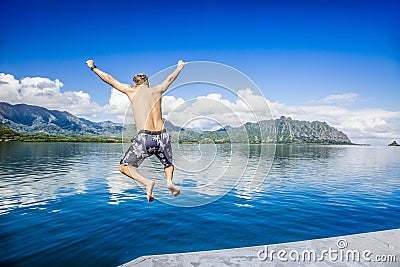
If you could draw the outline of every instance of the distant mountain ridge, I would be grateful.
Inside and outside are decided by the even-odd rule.
[[[246,142],[253,143],[271,143],[294,144],[352,144],[351,140],[342,132],[330,126],[325,122],[313,121],[313,122],[293,120],[289,117],[282,116],[278,119],[261,121],[257,123],[253,123],[249,122],[239,127],[235,127],[227,126],[215,131],[205,132],[201,134],[189,130],[185,130],[179,133],[179,138],[172,134],[174,138],[184,142],[196,142],[199,140],[205,140],[210,139],[214,142],[219,143],[225,143],[229,142],[238,143]]]
[[[330,126],[325,122],[314,121],[312,122],[295,120],[283,116],[275,120],[261,121],[257,123],[253,123],[249,122],[239,127],[235,127],[227,126],[218,130],[204,132],[185,129],[175,125],[168,121],[164,121],[165,127],[170,133],[174,141],[179,142],[198,142],[202,140],[211,140],[216,143],[239,142],[262,143],[307,143],[330,144],[351,144],[351,140],[342,132]],[[109,121],[99,122],[94,122],[81,118],[79,118],[65,111],[51,110],[42,107],[23,104],[12,105],[5,102],[0,102],[0,124],[22,134],[39,134],[65,136],[86,136],[121,137],[122,132],[126,135],[132,136],[136,131],[133,124],[128,126],[129,129],[124,128],[123,124]]]
[[[32,133],[36,133],[56,135],[77,136],[90,135],[99,136],[120,136],[123,129],[123,125],[109,121],[99,122],[94,122],[81,118],[79,118],[65,111],[51,110],[42,107],[23,104],[12,105],[4,102],[0,102],[0,124],[5,126],[15,131],[25,134]]]

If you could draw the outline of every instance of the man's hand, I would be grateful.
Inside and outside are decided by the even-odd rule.
[[[94,62],[94,60],[88,60],[87,59],[86,64],[90,69],[93,69],[95,67]]]
[[[188,63],[181,60],[179,60],[178,62],[178,66],[180,69],[184,69],[182,68]]]

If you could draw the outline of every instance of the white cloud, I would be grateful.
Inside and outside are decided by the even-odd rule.
[[[312,120],[324,121],[347,134],[354,143],[364,143],[385,144],[392,139],[400,139],[400,111],[390,111],[379,108],[369,108],[354,110],[338,106],[332,105],[300,106],[287,106],[277,102],[270,104],[274,114],[289,116],[296,119],[303,120],[314,121]]]
[[[392,140],[400,139],[400,111],[390,111],[379,108],[367,108],[355,110],[349,109],[339,105],[333,105],[321,104],[306,106],[290,106],[277,102],[271,102],[261,96],[255,95],[250,89],[238,90],[238,97],[234,103],[217,94],[212,94],[205,96],[201,96],[196,99],[186,103],[186,107],[177,112],[172,109],[170,113],[166,114],[172,122],[178,125],[182,125],[197,117],[199,118],[185,126],[190,127],[204,129],[215,129],[225,125],[237,126],[246,121],[255,121],[255,115],[260,120],[268,119],[272,116],[267,113],[266,103],[268,104],[272,112],[275,117],[284,116],[291,117],[294,119],[312,121],[324,121],[347,134],[354,143],[361,143],[384,144]],[[177,99],[169,95],[168,105],[182,105],[182,99]],[[204,115],[209,119],[203,119]],[[215,119],[218,123],[212,123]]]
[[[13,75],[8,74],[0,73],[0,100],[4,100],[11,103],[14,103],[19,101],[18,96],[19,92],[18,91],[20,87],[20,83],[19,80],[16,80]]]
[[[102,118],[106,118],[117,122],[123,122],[126,112],[130,112],[130,102],[126,95],[113,88],[112,87],[110,96],[109,103],[103,107],[102,106],[101,112]]]
[[[8,74],[0,73],[0,100],[9,102],[10,103],[23,103],[41,106],[52,109],[64,110],[78,116],[95,117],[100,110],[100,106],[96,103],[91,101],[89,94],[82,91],[71,91],[61,92],[62,83],[57,79],[53,81],[47,78],[35,77],[32,78],[28,77],[21,80],[20,81],[14,78],[14,76]]]
[[[339,94],[329,95],[319,100],[315,101],[323,104],[327,104],[344,105],[348,105],[354,102],[358,96],[358,94],[354,93],[342,93],[344,94]]]
[[[239,90],[236,101],[232,102],[223,98],[221,94],[213,93],[206,96],[199,96],[194,99],[186,101],[180,98],[176,98],[172,96],[166,96],[163,107],[164,111],[164,116],[173,123],[177,125],[183,125],[188,128],[198,128],[204,130],[214,130],[227,125],[234,126],[238,126],[246,122],[254,122],[258,120],[271,119],[272,115],[268,107],[266,99],[261,96],[256,95],[249,89]]]
[[[168,114],[172,112],[173,110],[182,109],[186,108],[185,102],[183,98],[176,98],[172,96],[164,96],[162,99],[162,106],[163,114]]]

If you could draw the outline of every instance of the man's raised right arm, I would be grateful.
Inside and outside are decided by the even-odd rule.
[[[95,73],[105,82],[110,85],[114,88],[126,94],[128,90],[129,90],[133,87],[130,85],[121,83],[112,76],[104,72],[95,66],[94,61],[92,60],[87,60],[86,63],[89,68]]]

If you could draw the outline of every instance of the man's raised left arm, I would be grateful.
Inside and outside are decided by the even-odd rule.
[[[164,93],[178,76],[184,67],[187,63],[188,62],[184,62],[181,60],[179,60],[176,68],[163,82],[155,87],[155,89],[157,89],[162,93]]]

